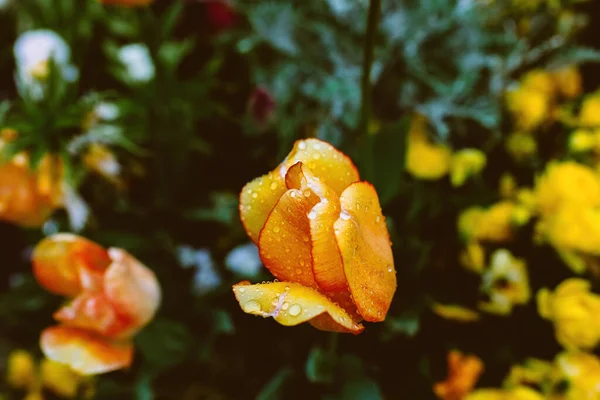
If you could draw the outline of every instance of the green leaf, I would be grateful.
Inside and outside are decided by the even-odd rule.
[[[165,40],[171,36],[174,29],[184,8],[184,2],[179,1],[174,3],[171,7],[166,10],[164,15],[162,19],[161,28],[161,41]]]
[[[283,388],[288,379],[292,376],[293,370],[288,367],[284,367],[264,386],[257,396],[255,400],[283,400]]]
[[[371,181],[377,190],[382,207],[387,204],[397,196],[403,183],[402,176],[404,166],[406,143],[406,133],[409,127],[409,118],[405,117],[398,122],[381,128],[373,137],[374,171]]]
[[[145,360],[153,368],[159,370],[163,370],[180,363],[186,359],[193,344],[193,339],[186,326],[178,322],[165,319],[157,319],[149,325],[136,337],[136,341]]]
[[[368,378],[363,378],[358,380],[348,381],[343,386],[341,399],[346,400],[376,400],[383,399],[379,385],[374,381]]]
[[[155,398],[153,392],[151,384],[152,376],[148,375],[144,375],[140,378],[139,378],[135,385],[136,400],[151,400]]]
[[[320,348],[313,348],[308,357],[306,365],[306,375],[310,382],[317,383],[330,383],[333,381],[336,361],[334,355],[326,352]]]
[[[400,333],[406,336],[410,337],[414,337],[418,333],[420,326],[420,313],[414,311],[410,311],[396,317],[388,317],[385,322],[386,327],[391,334]]]

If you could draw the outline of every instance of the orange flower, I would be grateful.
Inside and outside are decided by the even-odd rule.
[[[473,355],[464,355],[457,351],[452,351],[448,353],[448,376],[446,381],[435,384],[434,389],[435,394],[441,399],[446,400],[462,400],[466,395],[472,391],[479,377],[483,370],[483,363],[479,358]]]
[[[63,172],[61,160],[49,155],[44,156],[35,171],[30,168],[29,158],[25,153],[21,153],[4,163],[0,162],[0,219],[26,227],[34,227],[41,226],[55,209],[61,206],[63,202],[62,183]]]
[[[53,315],[60,325],[48,328],[41,335],[41,347],[47,358],[69,365],[73,370],[85,375],[99,374],[130,366],[133,354],[132,337],[153,318],[160,302],[160,288],[154,273],[125,251],[117,248],[106,249],[84,238],[69,234],[56,234],[41,241],[33,251],[33,269],[38,282],[50,292],[71,298],[69,302]]]
[[[248,313],[273,318],[283,325],[296,325],[307,321],[318,329],[358,334],[364,329],[360,321],[380,322],[384,320],[396,288],[396,276],[388,232],[375,189],[369,183],[360,181],[357,169],[349,158],[329,144],[316,139],[296,141],[292,151],[275,170],[248,183],[243,189],[240,196],[241,219],[249,236],[258,246],[262,262],[280,282],[251,285],[246,281],[233,286],[233,291],[243,310]]]
[[[146,6],[150,5],[153,1],[154,0],[97,0],[101,3],[105,5],[120,5],[128,7]]]

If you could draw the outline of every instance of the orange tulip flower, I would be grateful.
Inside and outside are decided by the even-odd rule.
[[[63,205],[63,193],[62,189],[63,175],[62,163],[58,158],[48,154],[44,156],[35,170],[31,170],[28,154],[21,153],[7,161],[0,160],[0,219],[9,222],[26,227],[37,227],[42,225],[54,210]],[[0,138],[0,150],[8,142]]]
[[[461,400],[472,391],[479,378],[483,370],[483,363],[478,357],[471,355],[464,355],[457,351],[452,351],[448,353],[448,376],[446,381],[437,383],[434,387],[434,392],[440,399],[447,400]]]
[[[396,288],[396,275],[389,236],[376,191],[368,182],[360,181],[357,169],[349,158],[328,143],[315,139],[296,141],[292,151],[275,170],[248,183],[243,189],[240,196],[241,219],[249,236],[258,246],[262,262],[280,282],[251,285],[245,281],[233,286],[233,291],[243,310],[248,313],[273,318],[282,325],[291,326],[307,321],[316,328],[329,331],[359,333],[364,329],[360,321],[379,322],[384,320]]]
[[[97,0],[101,3],[105,5],[119,5],[129,7],[147,6],[153,2],[153,0]]]
[[[46,358],[69,365],[74,370],[85,375],[99,374],[127,367],[131,364],[133,355],[132,337],[144,326],[151,321],[159,305],[161,296],[160,288],[154,273],[124,250],[116,248],[105,249],[97,244],[81,237],[69,234],[56,234],[41,241],[33,251],[33,269],[38,282],[50,292],[71,298],[69,302],[55,313],[54,318],[61,324],[45,329],[42,333],[40,343]]]

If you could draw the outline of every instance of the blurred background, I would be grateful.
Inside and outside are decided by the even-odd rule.
[[[600,217],[575,212],[584,204],[595,213],[600,185],[600,74],[599,4],[592,0],[326,0],[285,1],[157,0],[139,8],[118,0],[106,5],[97,0],[0,0],[0,118],[4,163],[26,150],[32,171],[38,171],[46,153],[61,159],[67,189],[61,201],[43,205],[49,211],[31,221],[41,202],[23,200],[21,218],[2,201],[17,174],[0,168],[0,399],[32,399],[30,387],[7,379],[15,350],[24,350],[37,363],[43,358],[37,341],[63,299],[45,292],[34,280],[29,259],[32,247],[43,237],[58,232],[75,232],[101,244],[125,248],[156,273],[164,292],[158,316],[137,337],[133,368],[92,378],[85,390],[63,390],[69,377],[42,387],[41,398],[152,399],[463,399],[463,395],[435,395],[434,385],[448,376],[447,354],[453,350],[477,356],[485,366],[470,387],[510,387],[509,372],[532,357],[551,363],[562,351],[583,350],[595,360],[580,392],[577,378],[556,373],[522,383],[551,399],[600,399],[600,362],[595,344],[578,346],[579,330],[567,342],[556,338],[564,320],[540,310],[536,293],[576,276],[592,285],[584,315],[594,315],[600,283]],[[276,167],[290,151],[295,140],[309,137],[326,140],[349,155],[359,167],[362,178],[375,184],[388,224],[396,262],[398,288],[386,322],[370,325],[358,336],[323,333],[306,324],[291,328],[241,312],[230,286],[244,279],[258,282],[272,279],[238,220],[238,195],[244,184]],[[600,338],[597,322],[582,320],[592,336]],[[559,200],[567,205],[563,214],[544,206]],[[44,68],[27,68],[46,53]]]

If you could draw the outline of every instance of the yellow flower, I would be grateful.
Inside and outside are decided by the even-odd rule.
[[[546,169],[545,173],[537,180],[535,188],[535,194],[540,213],[544,216],[552,215],[558,211],[564,204],[568,204],[569,206],[583,208],[600,206],[600,180],[593,170],[590,168],[572,161],[567,161],[563,162],[552,162]]]
[[[6,379],[8,384],[13,387],[19,389],[27,389],[34,386],[37,378],[36,375],[36,369],[34,360],[31,354],[24,350],[16,350],[11,352],[8,358],[7,365],[7,375]]]
[[[593,349],[600,341],[600,296],[590,292],[590,283],[586,280],[575,278],[570,278],[559,284],[553,293],[544,287],[537,293],[538,311],[540,316],[554,323],[556,339],[564,348],[571,350],[580,349]]]
[[[83,376],[78,374],[66,365],[47,359],[43,359],[40,365],[40,369],[42,385],[56,394],[63,397],[72,398],[76,396],[78,388],[83,380]]]
[[[527,159],[536,154],[537,150],[537,144],[533,136],[530,134],[520,132],[516,132],[508,136],[506,140],[505,145],[506,150],[514,159],[518,161],[522,161]]]
[[[536,359],[529,359],[522,365],[516,365],[512,367],[503,384],[508,387],[513,387],[522,385],[525,386],[533,386],[531,385],[539,386],[550,379],[552,372],[553,364],[547,361]]]
[[[508,173],[506,173],[501,176],[499,183],[499,192],[502,198],[509,198],[513,197],[516,193],[517,188],[517,184],[514,176]]]
[[[586,96],[582,104],[579,115],[579,122],[582,126],[587,127],[600,127],[600,92],[596,92]]]
[[[566,98],[574,98],[580,95],[582,91],[582,80],[577,66],[573,65],[569,65],[551,73],[558,91]]]
[[[120,179],[121,169],[121,165],[112,151],[104,145],[99,143],[92,143],[83,158],[84,164],[93,171],[103,177],[117,186],[122,186],[122,180]]]
[[[485,166],[487,161],[486,154],[479,150],[470,148],[468,149],[464,149],[457,152],[452,156],[451,163],[451,181],[453,186],[457,187],[463,185],[466,180],[472,176],[479,174]]]
[[[558,383],[565,380],[569,383],[564,397],[565,400],[582,400],[586,399],[595,400],[600,398],[600,359],[594,355],[581,352],[564,352],[557,356],[554,363],[556,376],[554,380]]]
[[[544,396],[538,392],[528,387],[521,386],[510,389],[479,389],[464,398],[463,400],[546,400]]]
[[[446,380],[435,384],[433,389],[438,398],[445,400],[461,400],[470,392],[471,392],[484,368],[483,363],[479,358],[473,355],[464,355],[457,351],[452,351],[448,353],[448,375]]]
[[[517,129],[526,131],[530,131],[536,128],[544,122],[548,117],[550,113],[551,103],[555,88],[549,73],[541,70],[534,70],[524,76],[518,88],[512,90],[507,93],[506,100],[508,109],[513,115],[515,119]]]
[[[490,313],[502,315],[507,315],[511,313],[514,305],[525,304],[529,301],[531,295],[529,285],[527,270],[525,263],[522,259],[516,258],[506,249],[499,249],[494,252],[491,257],[491,264],[489,269],[483,273],[482,278],[481,291],[489,296],[489,301],[480,303],[479,308]]]
[[[427,180],[436,180],[441,178],[449,172],[451,161],[451,150],[445,145],[431,143],[427,136],[427,122],[423,116],[415,115],[412,120],[410,129],[408,133],[408,138],[406,160],[406,169],[416,178]]]
[[[474,391],[466,396],[463,400],[507,400],[506,395],[504,391],[500,389],[494,389],[487,388],[483,389],[479,389]]]
[[[544,232],[551,244],[558,249],[585,253],[595,255],[600,255],[600,209],[596,208],[585,208],[569,205],[565,205],[559,209],[552,218],[548,218],[544,226]]]
[[[569,149],[573,152],[586,152],[591,150],[595,148],[597,141],[596,135],[592,131],[583,129],[578,129],[571,134],[569,138]]]
[[[432,311],[437,315],[443,318],[456,321],[463,322],[471,322],[479,320],[480,316],[477,312],[467,308],[457,305],[447,305],[438,303],[434,303],[431,307]]]
[[[514,203],[507,201],[501,201],[486,209],[481,207],[472,207],[462,212],[458,220],[459,233],[468,241],[474,240],[479,241],[502,242],[510,239],[513,234],[513,219],[515,207]]]
[[[485,268],[485,251],[482,245],[475,241],[467,244],[466,248],[461,252],[460,259],[461,265],[467,269],[477,273],[482,273]]]

